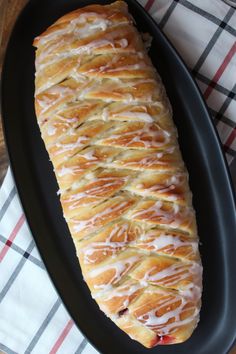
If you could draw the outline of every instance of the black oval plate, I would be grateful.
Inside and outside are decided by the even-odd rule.
[[[82,332],[97,349],[105,354],[160,353],[223,354],[227,352],[233,343],[236,332],[236,234],[235,203],[230,178],[217,136],[200,93],[190,74],[176,52],[151,18],[140,5],[133,0],[127,1],[130,11],[133,15],[140,31],[149,32],[153,38],[150,56],[162,77],[174,111],[174,117],[179,133],[179,141],[190,176],[190,183],[193,193],[201,243],[201,251],[204,270],[204,289],[200,323],[191,338],[183,344],[146,349],[118,329],[99,309],[91,297],[87,287],[83,280],[66,223],[63,218],[59,201],[56,195],[57,186],[52,167],[40,136],[34,112],[34,50],[32,46],[32,39],[62,15],[80,6],[84,6],[94,2],[105,4],[111,1],[65,0],[31,0],[20,16],[13,31],[6,54],[2,77],[2,111],[6,140],[12,168],[20,197],[29,225],[50,275],[69,312]]]

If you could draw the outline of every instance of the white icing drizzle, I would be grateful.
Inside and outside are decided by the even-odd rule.
[[[195,301],[196,302],[200,299],[202,291],[201,290],[200,284],[200,280],[202,273],[202,266],[199,270],[199,277],[198,282],[197,280],[195,284],[189,284],[183,289],[179,289],[179,294],[184,297],[191,301]]]
[[[139,64],[127,65],[118,67],[116,68],[109,68],[109,65],[108,65],[101,67],[100,66],[99,72],[101,72],[105,71],[109,73],[110,72],[128,71],[138,70],[143,69],[147,69],[151,70],[152,68],[149,66],[143,63],[141,65],[141,63]],[[95,71],[98,69],[90,69]]]
[[[73,95],[75,94],[75,90],[65,86],[64,86],[57,85],[53,86],[49,89],[46,92],[47,95],[49,94],[53,96],[49,98],[49,97],[44,94],[43,94],[41,99],[38,95],[36,99],[38,101],[37,102],[42,108],[40,115],[42,115],[46,112],[48,108],[51,108],[59,102],[64,98],[70,95],[74,96]]]
[[[183,174],[179,173],[175,173],[175,174],[164,180],[160,183],[156,183],[156,184],[150,186],[146,186],[142,183],[131,186],[134,188],[140,193],[144,195],[148,195],[151,192],[155,192],[159,194],[167,193],[168,192],[172,191],[177,187],[183,186],[184,182]],[[177,199],[177,197],[173,199]]]
[[[80,232],[85,229],[89,229],[88,230],[92,229],[97,226],[95,225],[102,224],[108,217],[108,220],[112,213],[116,214],[116,216],[123,212],[121,211],[126,208],[129,204],[129,200],[125,201],[124,201],[119,204],[111,205],[112,206],[106,208],[100,212],[98,212],[90,218],[88,219],[83,220],[79,220],[73,219],[73,227],[74,231],[79,232]]]
[[[151,167],[156,164],[158,163],[160,165],[166,165],[169,163],[162,161],[158,160],[158,161],[156,160],[154,155],[150,155],[140,159],[141,160],[135,161],[125,161],[125,165],[127,166],[140,165],[140,167],[142,167],[146,168]]]
[[[127,156],[129,159],[129,155],[127,153],[123,153],[124,159],[121,160],[122,162],[127,168],[130,167],[134,169],[137,168],[137,169],[142,168],[151,168],[156,165],[160,165],[164,166],[170,164],[168,163],[170,162],[161,160],[162,158],[168,154],[172,154],[174,152],[175,148],[175,147],[172,148],[168,148],[161,152],[147,154],[146,156],[135,159],[135,161],[126,161],[125,157]],[[119,163],[120,159],[118,162]]]
[[[166,131],[161,129],[157,130],[157,129],[153,130],[153,126],[154,125],[146,123],[142,128],[134,130],[128,131],[121,131],[117,133],[111,134],[106,138],[104,140],[112,140],[112,145],[117,140],[120,145],[129,147],[130,146],[135,145],[135,143],[141,144],[143,148],[158,147],[168,144],[170,140],[170,133]],[[124,142],[124,137],[126,137],[125,141]]]
[[[122,117],[134,120],[142,121],[144,122],[151,123],[155,120],[147,113],[137,112],[123,111],[122,112],[114,114],[111,115],[111,118],[122,118]]]
[[[57,130],[56,127],[53,126],[49,124],[47,128],[47,133],[50,137],[51,136],[55,135]]]
[[[63,166],[57,169],[57,174],[60,178],[61,177],[68,175],[76,175],[76,174],[85,170],[97,162],[97,157],[93,156],[94,150],[91,151],[89,151],[83,154],[78,154],[75,156],[80,156],[86,160],[88,160],[80,164],[78,162],[75,166],[71,166],[69,167]]]
[[[92,12],[84,12],[80,14],[77,18],[71,21],[72,24],[80,23],[82,24],[86,23],[88,19],[91,19],[91,17],[94,17],[95,21],[97,19],[102,19],[104,18],[103,15],[96,13],[98,12],[94,12],[90,11]]]
[[[136,283],[136,284],[121,286],[123,287],[113,288],[113,289],[110,293],[106,294],[105,299],[103,300],[108,301],[116,297],[128,297],[128,298],[133,295],[136,291],[143,288],[143,287],[140,283]],[[100,296],[97,294],[95,294],[99,296],[96,297],[99,297]],[[129,305],[127,304],[128,305],[124,307],[126,307]]]
[[[156,155],[157,158],[160,159],[164,156],[164,152],[158,152]]]
[[[93,154],[95,154],[95,150],[94,149],[90,149],[90,150],[83,151],[82,153],[78,153],[77,152],[76,157],[80,157],[88,161],[88,162],[91,161],[96,161],[97,159],[97,157]]]
[[[172,287],[176,285],[180,282],[188,279],[191,275],[196,276],[198,275],[201,269],[201,267],[198,263],[194,262],[185,263],[181,262],[176,262],[168,267],[151,275],[151,273],[158,269],[155,266],[148,270],[144,275],[142,279],[143,280],[149,282],[153,282],[156,284],[160,284],[167,287]]]
[[[74,174],[74,172],[72,168],[65,167],[61,167],[63,168],[57,170],[57,175],[60,177],[62,177],[69,174]]]
[[[109,279],[108,283],[97,285],[96,286],[97,289],[103,289],[103,290],[107,289],[107,285],[115,284],[119,282],[122,276],[128,272],[134,264],[138,261],[140,257],[138,256],[132,256],[132,257],[124,259],[121,260],[113,263],[104,265],[92,270],[88,273],[91,278],[94,278],[100,275],[105,272],[109,271],[113,271],[113,276]]]
[[[91,13],[84,13],[79,16],[79,17],[68,22],[66,26],[62,28],[56,29],[52,32],[41,37],[39,41],[40,45],[44,45],[50,41],[53,41],[54,39],[58,39],[58,37],[72,32],[80,37],[88,36],[89,35],[95,32],[99,29],[100,29],[105,32],[106,28],[112,23],[108,20],[103,18],[104,17],[98,14],[99,13],[95,13],[89,12]],[[93,21],[89,23],[87,23],[87,19],[93,17],[95,17]],[[83,28],[77,26],[82,24],[84,24]]]
[[[81,203],[81,199],[85,198],[85,199],[89,197],[87,193],[87,191],[83,192],[82,192],[71,195],[68,198],[64,199],[64,203],[70,203],[69,208],[71,210],[76,209]],[[99,198],[95,196],[93,196],[93,201],[86,201],[82,203],[83,205],[88,204],[96,204]]]
[[[143,63],[141,64],[142,63],[138,64],[128,65],[118,67],[116,68],[111,67],[110,64],[107,64],[98,68],[94,68],[90,69],[84,73],[89,73],[93,72],[100,73],[104,72],[107,73],[112,72],[127,71],[125,70],[130,71],[149,68],[150,71],[151,69],[151,67]],[[112,60],[112,62],[115,62],[115,60]],[[115,56],[114,58],[116,58]],[[116,60],[117,62],[117,59]]]
[[[86,185],[83,192],[79,192],[77,193],[71,194],[66,198],[64,198],[64,203],[69,203],[69,209],[71,210],[75,209],[81,204],[81,200],[84,199],[83,204],[89,204],[96,203],[100,199],[104,199],[107,193],[108,192],[115,189],[119,187],[124,183],[127,178],[113,177],[103,177],[105,178],[94,179],[92,183],[92,185]],[[86,202],[86,199],[90,197],[92,197],[92,203],[90,200]],[[98,183],[100,184],[96,184],[96,181],[100,182]]]
[[[99,40],[95,40],[85,45],[83,45],[75,49],[72,49],[71,51],[74,55],[76,54],[80,54],[84,53],[91,54],[91,50],[100,48],[108,45],[109,46],[114,47],[114,44],[112,40],[106,39],[97,39]]]
[[[129,237],[128,229],[129,225],[127,224],[118,225],[116,224],[113,229],[107,237],[106,237],[105,241],[92,242],[88,245],[80,250],[80,251],[84,256],[84,263],[87,264],[96,263],[99,258],[99,254],[101,251],[104,255],[112,253],[110,254],[114,255],[117,251],[125,248],[128,242],[128,235]],[[112,241],[113,236],[117,236],[117,238],[121,237],[123,238],[119,241]],[[96,256],[97,253],[97,258]]]
[[[179,327],[187,324],[191,322],[198,316],[199,310],[194,304],[185,308],[188,303],[187,299],[177,296],[173,297],[171,296],[169,297],[163,296],[163,299],[157,308],[151,310],[137,317],[137,319],[151,329],[157,331],[159,335],[167,335],[174,332],[173,330]],[[181,319],[181,315],[190,311],[193,313],[184,319]],[[181,304],[176,308],[174,310],[170,310],[171,309],[171,305],[176,306],[177,300]],[[161,309],[165,309],[165,312],[163,315],[159,316],[158,317],[157,312],[163,310]],[[172,323],[167,323],[172,319],[175,320],[170,322]],[[166,311],[169,307],[169,311]]]
[[[106,303],[107,303],[109,307],[109,301],[116,299],[122,298],[122,304],[119,310],[125,309],[129,306],[131,299],[131,298],[138,290],[143,289],[143,287],[140,283],[136,283],[134,284],[129,284],[127,285],[125,284],[121,286],[115,287],[110,288],[108,292],[105,287],[105,290],[96,291],[93,295],[94,300],[95,299],[101,299],[103,303],[104,312],[106,312]]]
[[[89,23],[84,26],[81,28],[77,27],[75,31],[74,30],[74,34],[81,38],[84,38],[94,33],[97,33],[99,30],[104,31],[106,30],[110,23],[110,20],[100,19],[97,18],[92,24]]]
[[[59,56],[61,57],[56,56],[49,59],[45,62],[41,63],[37,57],[36,62],[36,66],[37,72],[36,70],[35,76],[38,77],[41,75],[43,70],[49,66],[53,65],[53,64],[57,63],[66,58],[69,58],[69,55],[64,53]],[[46,87],[48,86],[44,86],[42,87]],[[47,83],[44,84],[47,85]]]
[[[123,39],[117,40],[117,42],[120,46],[122,48],[126,48],[128,46],[128,42],[126,38],[121,38]]]
[[[129,304],[129,300],[127,299],[125,299],[123,303],[123,307],[126,308],[127,308],[127,307]]]
[[[53,44],[49,43],[48,48],[44,48],[44,50],[37,56],[36,60],[37,76],[43,70],[50,65],[54,64],[57,62],[66,58],[72,57],[76,55],[87,54],[91,54],[93,49],[97,49],[101,47],[108,45],[115,49],[115,44],[120,46],[122,48],[126,48],[128,45],[128,41],[124,38],[119,40],[115,40],[109,34],[106,39],[100,39],[92,41],[87,44],[78,46],[79,47],[71,49],[65,53],[63,52],[61,53],[59,52],[54,55],[51,60],[47,60],[47,62],[44,62],[44,59],[49,57],[53,51],[59,48],[62,44],[69,46],[76,40],[75,35],[69,38],[63,39]],[[91,31],[91,25],[89,24],[83,28],[77,30],[73,32],[81,38],[87,37],[87,36],[90,31],[90,34],[95,33],[100,29],[104,31],[106,26],[108,25],[109,21],[105,20],[103,21],[98,21],[96,25],[95,24]],[[113,33],[114,36],[117,33]],[[75,76],[78,77],[78,75]]]
[[[149,191],[154,192],[158,191],[160,193],[166,193],[170,191],[175,189],[176,185],[177,184],[170,184],[168,187],[164,188],[160,185],[158,186],[156,185],[149,188]]]
[[[52,155],[55,156],[59,155],[68,151],[71,151],[84,145],[88,142],[88,138],[85,136],[78,136],[78,138],[76,142],[72,143],[64,143],[63,141],[61,142],[57,142],[55,145],[57,149]]]
[[[145,188],[145,190],[141,192],[143,193],[141,194],[145,194],[144,195],[149,193],[150,192],[154,192],[165,193],[170,191],[174,189],[176,185],[172,184],[165,188],[166,187],[162,187],[164,186],[160,184],[159,185],[157,184],[155,185],[154,186]],[[142,186],[141,188],[143,188]]]
[[[108,109],[106,108],[105,107],[102,111],[102,119],[105,121],[107,121],[109,117]]]
[[[64,125],[68,127],[70,127],[73,123],[77,123],[78,122],[78,118],[64,117],[58,114],[57,114],[55,123],[60,125],[60,124],[64,126]]]
[[[152,83],[156,85],[156,80],[152,79],[148,78],[150,79],[136,79],[134,82],[135,85],[139,84],[138,85],[144,84],[151,83]],[[129,84],[127,81],[127,86],[129,86]],[[157,101],[156,104],[159,104]]]
[[[97,259],[99,259],[99,254],[96,259],[96,257],[94,257],[94,254],[102,252],[104,256],[108,253],[116,254],[117,250],[125,249],[124,248],[127,244],[127,242],[112,242],[108,243],[107,241],[104,242],[94,242],[90,244],[90,245],[83,249],[84,259],[84,263],[87,264],[96,263]]]
[[[114,48],[114,41],[111,39],[98,39],[83,45],[82,44],[76,48],[74,48],[70,49],[70,53],[66,55],[68,56],[66,57],[71,56],[83,54],[91,54],[92,50],[100,48],[108,45]],[[36,59],[36,63],[37,69],[42,70],[42,67],[40,67],[41,63],[46,58],[54,51],[64,44],[65,45],[69,48],[71,43],[75,40],[75,36],[70,38],[65,39],[67,40],[61,40],[53,44],[48,43],[50,44],[49,45],[47,49],[45,48]],[[65,54],[60,54],[55,53],[60,61],[64,56],[65,58]],[[45,64],[44,67],[45,69]]]
[[[164,233],[157,237],[155,237],[155,233],[149,232],[151,233],[143,234],[140,239],[136,242],[140,245],[147,248],[157,252],[163,249],[171,255],[172,254],[180,247],[189,247],[191,248],[188,255],[185,254],[185,258],[193,253],[197,252],[198,245],[198,241],[191,241],[181,240],[180,237],[171,235],[172,234],[164,234]]]
[[[163,223],[175,228],[181,227],[182,223],[186,223],[186,226],[183,227],[186,228],[191,224],[193,216],[193,212],[192,208],[188,207],[181,208],[179,204],[172,202],[170,210],[163,210],[164,203],[159,200],[148,208],[143,209],[135,211],[132,215],[133,218],[151,220],[161,224]]]
[[[87,97],[86,96],[86,95],[91,92],[95,89],[96,89],[97,85],[97,83],[95,82],[91,85],[89,85],[82,90],[79,95],[78,98],[82,100]]]
[[[132,64],[119,67],[115,68],[108,69],[108,73],[110,71],[114,72],[125,71],[130,71],[144,69],[148,70],[146,69],[152,70],[152,68],[150,66],[143,63],[139,63],[141,64],[133,64],[132,66]]]
[[[66,42],[62,39],[61,40],[54,43],[53,44],[49,43],[50,44],[43,49],[40,54],[36,56],[36,68],[40,70],[40,67],[42,61],[43,63],[44,59],[47,59],[50,54],[51,53],[58,48],[63,44]]]
[[[54,29],[54,31],[43,36],[39,40],[40,45],[44,45],[53,40],[63,36],[64,34],[68,34],[73,32],[73,35],[83,38],[88,36],[96,32],[100,29],[104,31],[111,25],[111,21],[106,19],[101,15],[97,13],[89,12],[91,13],[86,13],[80,14],[80,16],[70,21],[62,28]],[[90,19],[89,24],[86,20]],[[91,17],[94,19],[91,21]],[[84,26],[77,26],[82,25]]]

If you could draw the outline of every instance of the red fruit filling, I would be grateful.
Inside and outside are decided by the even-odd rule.
[[[170,336],[166,335],[162,336],[157,335],[155,340],[153,340],[152,347],[158,345],[163,345],[172,344],[174,342],[174,338]]]

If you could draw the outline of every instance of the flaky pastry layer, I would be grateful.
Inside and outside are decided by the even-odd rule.
[[[148,56],[143,43],[124,2],[118,1],[107,6],[91,5],[72,12],[62,17],[33,41],[36,49],[35,108],[40,130],[56,174],[64,216],[68,224],[75,246],[84,278],[101,310],[132,338],[149,348],[159,344],[170,344],[183,342],[191,335],[198,322],[201,299],[202,269],[199,254],[196,221],[187,174],[178,145],[176,129],[173,122],[171,109],[162,83]]]

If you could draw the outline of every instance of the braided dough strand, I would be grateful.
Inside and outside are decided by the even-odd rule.
[[[132,338],[149,347],[159,344],[181,343],[191,335],[199,319],[202,269],[198,249],[197,227],[188,184],[188,176],[179,149],[176,129],[173,122],[171,108],[162,83],[146,52],[144,45],[124,2],[118,1],[108,6],[91,5],[67,14],[58,20],[33,42],[36,47],[35,108],[41,133],[54,168],[60,191],[60,198],[64,215],[69,227],[75,246],[84,278],[101,310]]]

